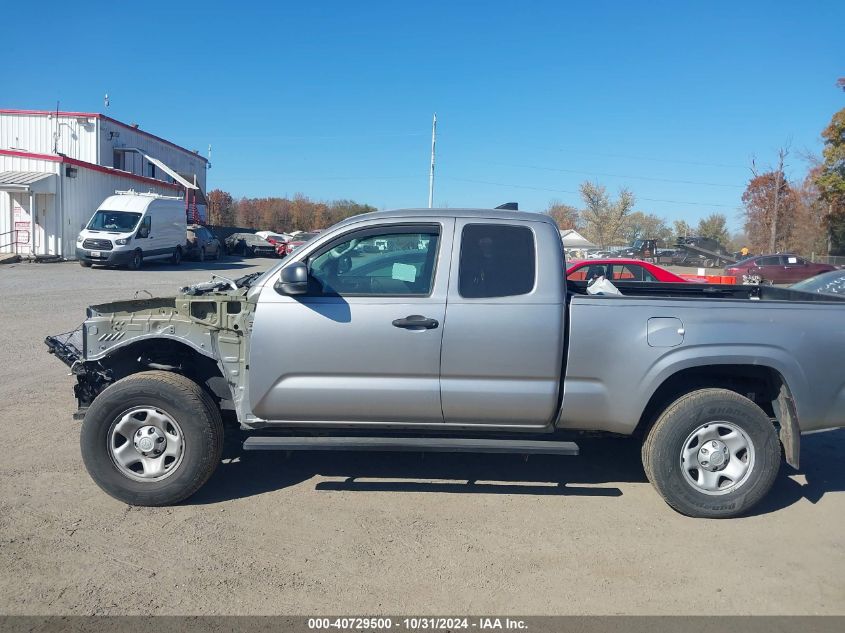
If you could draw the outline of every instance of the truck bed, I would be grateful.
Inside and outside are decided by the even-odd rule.
[[[782,301],[840,303],[845,302],[845,297],[802,292],[779,287],[760,285],[722,285],[708,284],[616,281],[613,283],[625,297],[688,299],[740,299],[760,301]],[[587,281],[568,281],[567,282],[568,296],[598,296],[586,294]]]

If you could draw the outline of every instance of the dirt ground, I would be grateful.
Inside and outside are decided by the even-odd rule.
[[[271,264],[271,260],[227,261],[216,264],[152,265],[139,271],[84,269],[73,263],[0,266],[0,430],[0,613],[13,614],[618,614],[845,614],[845,474],[840,461],[845,445],[845,430],[804,436],[801,474],[784,467],[770,496],[750,517],[721,521],[691,520],[671,511],[645,480],[634,441],[583,441],[581,457],[521,457],[505,455],[313,454],[241,453],[237,437],[229,437],[225,459],[208,485],[179,508],[131,508],[103,494],[85,474],[78,447],[79,423],[70,419],[75,406],[67,368],[45,352],[44,336],[76,328],[88,304],[132,296],[137,288],[167,295],[183,284],[209,279],[209,269],[237,275]]]

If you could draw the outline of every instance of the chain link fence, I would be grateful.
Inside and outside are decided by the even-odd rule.
[[[833,265],[838,267],[845,266],[845,256],[817,256],[813,255],[811,259],[815,263],[820,263]]]

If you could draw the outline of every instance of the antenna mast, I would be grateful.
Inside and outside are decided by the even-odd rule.
[[[431,157],[429,183],[429,187],[428,208],[432,208],[433,204],[434,177],[435,163],[436,128],[437,118],[436,120],[436,112],[433,116],[432,128]]]

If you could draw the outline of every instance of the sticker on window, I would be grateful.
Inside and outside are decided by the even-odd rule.
[[[415,282],[417,271],[415,266],[407,264],[398,263],[394,263],[392,269],[392,279],[407,282]]]
[[[796,264],[797,262],[797,258],[795,257],[788,257],[788,263],[791,264]]]

